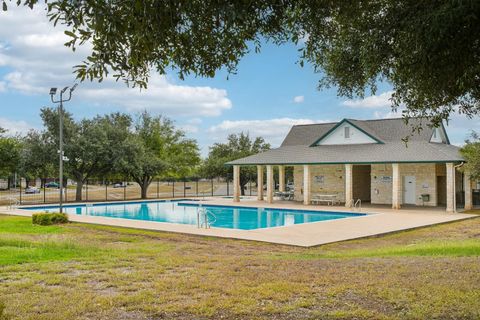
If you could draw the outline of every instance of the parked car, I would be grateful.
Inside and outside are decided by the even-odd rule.
[[[60,187],[59,184],[60,183],[54,182],[49,182],[45,184],[45,188],[58,188]]]
[[[113,188],[122,188],[126,187],[126,184],[122,182],[118,182],[113,184]]]
[[[25,194],[35,194],[40,193],[40,189],[36,188],[37,187],[30,186],[25,189]]]

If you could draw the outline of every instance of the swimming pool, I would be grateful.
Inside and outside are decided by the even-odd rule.
[[[64,205],[64,212],[71,214],[119,218],[193,225],[197,225],[198,219],[197,211],[201,207],[206,209],[211,217],[211,227],[248,230],[276,227],[345,218],[350,217],[362,216],[365,214],[336,212],[264,208],[202,204],[181,200],[177,201],[153,201],[79,205]],[[58,212],[58,207],[52,206],[23,207],[22,209],[26,210],[54,212]]]

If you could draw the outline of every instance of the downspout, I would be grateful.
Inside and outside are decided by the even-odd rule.
[[[453,177],[453,212],[454,213],[458,212],[456,210],[456,169],[462,167],[464,164],[464,162],[461,162],[461,163],[453,167],[454,168]]]

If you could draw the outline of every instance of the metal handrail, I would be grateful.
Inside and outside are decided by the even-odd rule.
[[[216,215],[212,212],[203,207],[199,207],[197,211],[197,228],[202,228],[209,229],[213,223],[214,224],[217,220],[217,219]]]
[[[19,200],[17,198],[12,197],[8,198],[9,202],[10,200],[8,208],[9,210],[13,210],[17,208],[20,204]]]
[[[359,211],[361,211],[361,199],[357,199],[355,202],[355,199],[351,199],[346,202],[346,207],[353,208],[353,210],[356,210],[358,208]]]
[[[361,203],[362,205],[361,199],[357,199],[357,200],[354,205],[355,210],[357,207],[358,204],[358,208],[360,212],[361,210]]]
[[[348,208],[354,207],[354,199],[351,199],[346,202],[346,207],[350,207]]]
[[[216,215],[212,212],[208,210],[206,210],[207,214],[207,216],[206,214],[208,224],[208,228],[210,228],[212,224],[214,224],[217,220],[217,219]],[[208,214],[211,214],[209,215],[213,218],[209,218]]]

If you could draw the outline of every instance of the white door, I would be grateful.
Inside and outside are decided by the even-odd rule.
[[[416,180],[415,176],[405,176],[404,179],[404,203],[407,204],[416,204],[415,189],[416,191]]]

